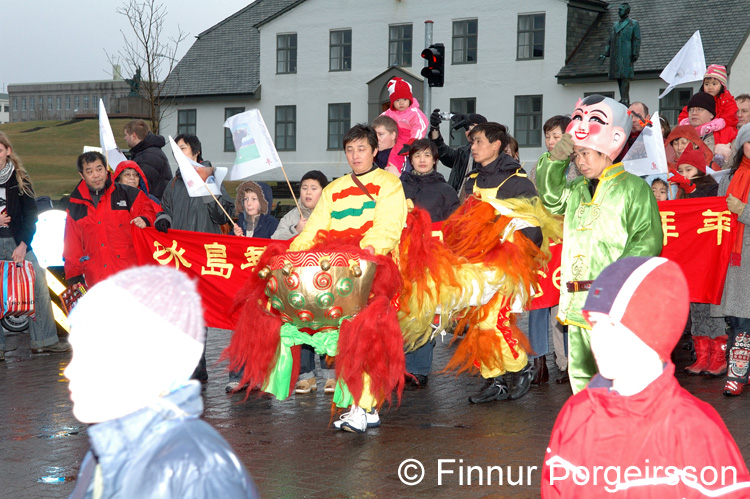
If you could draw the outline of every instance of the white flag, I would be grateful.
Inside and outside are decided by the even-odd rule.
[[[116,170],[117,165],[121,162],[127,159],[117,146],[110,124],[102,99],[99,99],[99,136],[102,153],[106,156],[108,165],[112,171]]]
[[[269,170],[281,167],[281,161],[259,110],[254,109],[232,116],[225,121],[224,126],[231,130],[236,153],[235,161],[232,170],[230,180],[239,180]]]
[[[668,172],[668,168],[661,127],[658,112],[651,117],[652,125],[644,127],[641,133],[623,158],[624,169],[633,174],[639,176],[644,176]]]
[[[658,97],[661,99],[671,91],[674,87],[683,83],[702,80],[707,68],[701,39],[700,32],[696,31],[688,41],[673,58],[660,74],[660,78],[664,80],[668,85],[664,92]]]
[[[224,167],[214,167],[214,174],[208,177],[205,182],[194,168],[204,166],[193,161],[184,154],[171,136],[168,137],[183,180],[186,186],[189,196],[194,197],[200,197],[208,195],[210,193],[217,197],[221,195],[220,185],[228,173],[228,169]]]

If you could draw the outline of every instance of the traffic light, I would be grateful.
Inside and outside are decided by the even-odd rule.
[[[444,61],[445,49],[444,44],[440,43],[431,45],[422,51],[421,56],[423,58],[427,61],[427,65],[421,70],[421,75],[426,78],[430,87],[442,87],[444,83]]]

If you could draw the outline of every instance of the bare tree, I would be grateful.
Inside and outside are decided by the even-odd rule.
[[[155,0],[127,0],[115,11],[127,18],[132,31],[129,35],[121,31],[125,46],[115,55],[107,55],[111,64],[123,64],[126,74],[135,75],[129,82],[132,90],[142,96],[148,103],[150,125],[154,133],[158,133],[161,119],[168,109],[161,101],[167,75],[171,72],[177,61],[175,57],[179,46],[188,36],[177,26],[177,37],[168,37],[163,33],[166,23],[167,13],[165,5]]]

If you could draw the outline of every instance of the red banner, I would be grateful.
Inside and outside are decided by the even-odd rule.
[[[664,236],[663,242],[664,246],[660,256],[673,260],[680,265],[688,281],[691,302],[719,304],[721,300],[732,242],[733,228],[725,197],[712,197],[658,202]],[[555,305],[559,300],[560,274],[560,256],[561,246],[552,247],[553,257],[544,273],[541,284],[542,294],[532,301],[532,309],[544,308]]]
[[[172,230],[165,234],[152,228],[133,230],[135,247],[139,264],[152,264],[171,265],[198,280],[198,288],[203,300],[205,321],[207,326],[228,329],[235,328],[230,315],[234,298],[245,282],[249,274],[270,241],[265,239]],[[274,241],[288,244],[289,241]]]
[[[204,316],[208,326],[229,329],[234,328],[230,315],[233,300],[268,243],[268,239],[251,238],[172,230],[165,234],[150,228],[132,231],[139,264],[173,265],[198,280],[198,289],[202,296],[205,310]],[[720,303],[731,246],[732,227],[731,214],[726,208],[726,197],[705,198],[660,202],[659,207],[664,235],[664,247],[661,255],[678,263],[687,277],[690,288],[691,302]],[[532,309],[551,307],[559,302],[561,244],[551,246],[552,258],[547,267],[539,272],[541,277],[538,295],[532,302]],[[290,241],[277,241],[284,244]]]

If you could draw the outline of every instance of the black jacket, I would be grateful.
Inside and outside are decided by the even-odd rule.
[[[16,172],[13,172],[7,182],[0,186],[5,188],[6,192],[6,209],[7,215],[11,217],[9,227],[16,243],[25,242],[27,246],[27,251],[32,251],[31,242],[35,234],[38,212],[34,197],[23,194],[19,188]]]
[[[486,166],[477,165],[469,174],[469,178],[464,186],[467,196],[472,194],[475,183],[478,188],[489,189],[496,188],[496,198],[501,199],[538,197],[538,193],[532,182],[528,179],[525,171],[516,160],[504,153],[500,153],[497,159]],[[542,242],[542,233],[540,227],[529,227],[520,231],[539,247]]]
[[[457,193],[467,172],[467,166],[471,157],[471,143],[456,148],[452,148],[445,143],[441,134],[437,139],[431,139],[437,145],[440,161],[447,167],[452,169],[448,181],[448,183]]]
[[[432,222],[445,221],[460,205],[456,191],[447,183],[441,174],[434,170],[426,175],[417,175],[413,172],[402,174],[401,179],[405,197],[412,200],[415,206],[429,212]]]
[[[162,149],[166,143],[164,137],[149,132],[143,140],[130,149],[132,156],[132,160],[136,162],[142,170],[148,181],[149,193],[161,200],[164,191],[167,185],[172,178],[172,172],[167,158]]]

